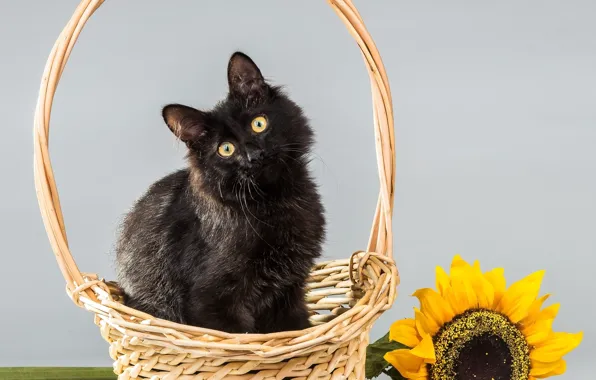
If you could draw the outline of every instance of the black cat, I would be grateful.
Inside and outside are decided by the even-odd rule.
[[[125,217],[117,247],[117,264],[118,280],[126,295],[125,302],[129,306],[166,320],[235,333],[263,333],[302,329],[310,326],[305,298],[305,283],[315,259],[320,256],[325,230],[324,212],[316,186],[308,171],[309,154],[313,141],[313,133],[301,109],[278,88],[267,84],[253,60],[238,51],[230,59],[228,67],[229,94],[210,111],[201,111],[182,105],[168,105],[163,110],[164,120],[172,131],[188,148],[188,168],[168,175],[151,186]]]

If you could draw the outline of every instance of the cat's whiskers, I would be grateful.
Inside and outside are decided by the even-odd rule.
[[[301,154],[298,159],[293,157],[288,156],[291,160],[297,161],[304,158],[306,156],[311,156],[308,159],[307,164],[310,164],[314,159],[318,159],[323,165],[327,171],[328,170],[338,186],[338,180],[334,173],[329,167],[319,154],[312,152],[305,152],[301,150],[295,149],[281,149],[287,153],[293,152]],[[286,144],[279,147],[284,147],[298,144]]]
[[[248,205],[248,203],[246,197],[246,191],[244,190],[244,186],[246,183],[247,187],[245,187],[249,189],[251,188],[247,185],[251,183],[246,180],[245,179],[242,183],[242,187],[243,191],[242,190],[242,195],[244,195],[244,203],[248,212],[249,212],[251,216],[259,222],[270,227],[272,227],[271,225],[263,221],[254,215],[251,211]]]
[[[240,190],[244,189],[241,187],[238,192],[237,195],[238,200],[247,222],[251,228],[260,239],[271,248],[275,251],[277,250],[263,238],[252,224],[247,214],[246,214],[246,209],[252,216],[252,214],[249,209],[247,203],[245,211],[245,209],[244,204],[240,195],[245,195],[245,193]],[[237,182],[241,186],[245,183],[243,182]],[[246,200],[245,196],[243,200]],[[260,220],[255,217],[255,219]],[[261,221],[262,223],[267,224],[265,223]]]
[[[250,183],[253,187],[254,188],[256,193],[263,198],[265,197],[265,193],[259,188],[258,184],[255,183],[253,178],[250,178]]]
[[[255,183],[254,186],[255,190],[264,198],[266,195],[264,191]]]
[[[222,183],[221,179],[219,182],[218,180],[218,187],[221,199],[223,200],[224,199],[221,187],[221,181]]]
[[[236,187],[239,182],[237,182],[239,181],[235,182],[232,190],[238,202],[239,203],[244,214],[246,219],[247,219],[246,213],[244,211],[243,206],[240,200],[240,195],[239,191],[236,191]],[[245,238],[248,239],[248,230],[245,230]]]
[[[257,201],[254,197],[252,193],[251,187],[252,181],[252,179],[250,179],[250,180],[245,183],[247,183],[247,187],[249,194],[251,198],[254,202],[258,202]]]
[[[286,167],[289,172],[293,171],[292,170],[292,167],[287,163],[283,157],[280,157],[279,160],[281,160],[281,161]]]
[[[320,155],[314,152],[308,150],[296,149],[296,147],[300,147],[304,145],[303,144],[295,143],[290,143],[286,144],[283,144],[277,147],[282,151],[285,152],[292,152],[299,153],[301,157],[302,156],[311,156],[309,155],[315,156],[327,167],[326,163],[324,161]],[[290,148],[288,149],[285,148]]]

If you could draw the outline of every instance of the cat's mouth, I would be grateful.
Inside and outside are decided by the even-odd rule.
[[[276,182],[280,179],[283,168],[284,168],[283,163],[279,162],[278,163],[274,163],[266,166],[262,168],[257,178],[257,182],[265,184],[272,184]]]
[[[276,183],[280,179],[284,169],[287,166],[281,161],[275,162],[264,165],[256,165],[247,170],[240,172],[240,178],[245,181],[249,181],[256,185],[263,186],[269,186]]]

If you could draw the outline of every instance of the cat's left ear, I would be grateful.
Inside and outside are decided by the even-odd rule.
[[[230,58],[228,66],[228,81],[230,93],[236,95],[243,97],[253,98],[265,95],[268,87],[257,65],[253,62],[251,58],[240,52],[236,52]]]

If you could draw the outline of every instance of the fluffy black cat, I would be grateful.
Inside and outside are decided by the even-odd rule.
[[[265,333],[301,329],[310,327],[305,299],[305,282],[315,259],[320,256],[325,230],[324,212],[316,186],[308,171],[309,153],[313,143],[313,133],[301,109],[277,87],[267,84],[255,63],[247,56],[238,52],[231,56],[228,66],[229,94],[209,112],[177,104],[168,105],[163,110],[164,120],[174,134],[187,145],[189,168],[168,175],[151,186],[124,219],[117,247],[117,269],[119,283],[125,293],[125,304],[166,320],[235,333]]]

